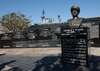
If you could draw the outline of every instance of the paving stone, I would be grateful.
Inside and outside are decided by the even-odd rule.
[[[52,55],[48,55],[44,54],[45,55],[6,55],[0,56],[0,63],[3,64],[7,65],[11,67],[12,67],[9,71],[12,69],[14,71],[15,69],[21,71],[81,71],[79,70],[84,71],[90,71],[88,70],[93,71],[95,70],[96,71],[100,70],[100,58],[99,56],[95,56],[91,55],[91,62],[90,60],[91,64],[91,65],[88,66],[90,67],[83,67],[85,66],[81,67],[83,66],[72,65],[64,63],[63,64],[61,58],[62,60],[61,55],[62,54],[57,55],[59,54]]]

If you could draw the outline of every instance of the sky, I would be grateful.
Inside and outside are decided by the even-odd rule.
[[[18,13],[19,11],[27,17],[25,18],[30,18],[28,17],[33,16],[29,19],[34,20],[30,22],[32,23],[30,24],[39,23],[41,22],[42,12],[43,8],[45,11],[45,18],[54,18],[52,19],[56,20],[58,19],[58,15],[60,15],[61,22],[67,21],[67,20],[72,18],[71,11],[70,13],[70,8],[74,5],[76,5],[80,7],[80,12],[79,17],[85,18],[92,17],[96,17],[100,16],[100,0],[0,0],[0,19],[3,15],[14,12]]]

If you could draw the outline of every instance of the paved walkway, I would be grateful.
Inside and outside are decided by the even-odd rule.
[[[50,48],[10,48],[0,49],[0,54],[4,54],[5,53],[7,55],[17,55],[30,54],[56,54],[61,53],[61,47],[50,47],[52,48],[48,47]]]
[[[30,54],[57,54],[61,53],[61,47],[50,47],[52,48],[49,47],[47,48],[10,48],[0,49],[0,54],[13,55],[17,55]],[[100,47],[92,47],[88,49],[88,51],[89,49],[88,54],[100,56]]]
[[[0,71],[67,71],[65,70],[70,71],[100,71],[100,49],[99,47],[95,48],[97,47],[91,47],[90,52],[91,50],[91,60],[90,64],[88,68],[83,66],[77,66],[73,65],[63,64],[61,60],[61,48],[59,47],[57,48],[22,48],[6,49],[0,49]]]

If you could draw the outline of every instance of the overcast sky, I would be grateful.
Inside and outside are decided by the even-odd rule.
[[[45,18],[53,18],[55,20],[59,19],[58,18],[58,16],[59,14],[62,22],[65,21],[66,21],[71,18],[72,18],[70,11],[70,9],[73,5],[77,5],[79,6],[81,10],[79,16],[80,17],[88,18],[89,17],[95,17],[100,16],[100,0],[0,0],[0,17],[2,17],[2,15],[3,15],[14,12],[19,12],[19,11],[23,14],[25,14],[28,19],[30,15],[31,17],[32,15],[31,19],[33,20],[31,24],[37,23],[41,22],[42,11],[44,7],[45,13]]]

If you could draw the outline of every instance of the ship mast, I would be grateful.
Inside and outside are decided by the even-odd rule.
[[[44,14],[45,14],[44,10],[45,12],[44,8],[42,13],[44,13],[41,15],[44,15],[40,18],[42,18],[42,22],[45,17]]]

